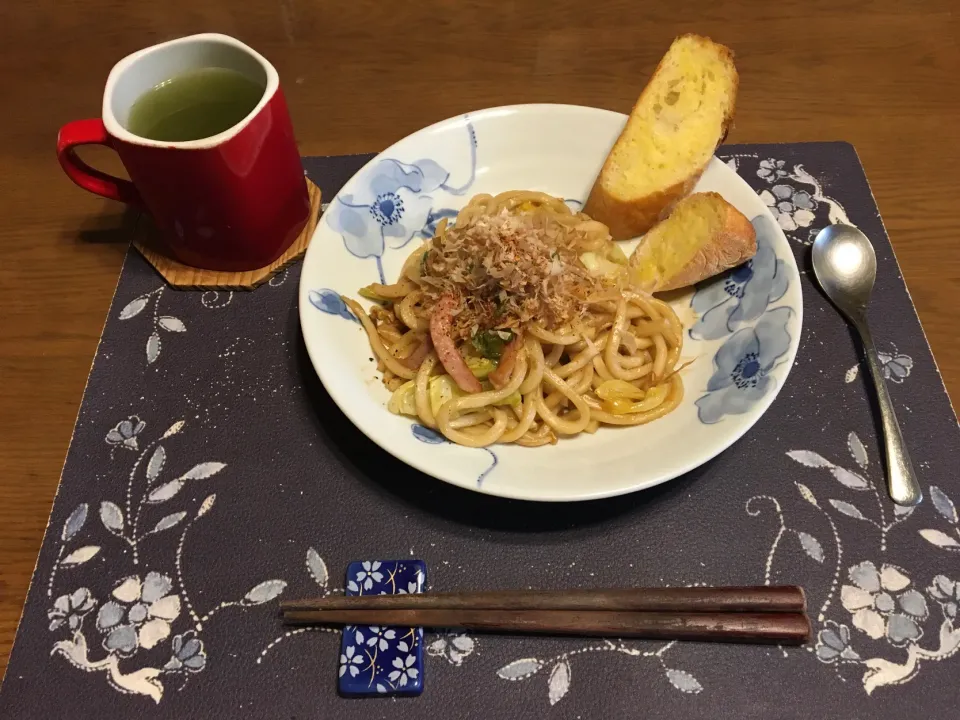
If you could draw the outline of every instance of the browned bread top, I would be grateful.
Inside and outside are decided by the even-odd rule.
[[[655,226],[646,234],[630,258],[631,280],[639,287],[649,292],[665,291],[689,286],[749,260],[757,252],[755,228],[746,217],[716,192],[693,194],[679,201],[668,218]]]
[[[606,160],[584,207],[584,212],[608,226],[614,239],[626,239],[644,233],[666,214],[678,199],[691,192],[732,121],[738,85],[738,75],[729,49],[704,37],[689,34],[677,38],[659,64],[635,105],[622,132]]]

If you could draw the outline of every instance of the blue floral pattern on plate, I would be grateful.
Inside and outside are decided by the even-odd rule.
[[[324,288],[324,289],[310,291],[308,296],[310,303],[320,311],[359,323],[359,321],[348,308],[339,294],[332,290]]]
[[[439,444],[447,442],[445,437],[435,430],[419,424],[414,424],[412,427],[412,433],[416,439],[428,444]]]
[[[777,230],[770,218],[762,214],[752,220],[757,240],[757,252],[754,258],[724,274],[701,284],[693,296],[691,306],[699,318],[689,332],[691,338],[698,340],[713,340],[718,339],[759,318],[769,306],[783,297],[789,284],[785,262],[777,257],[773,242],[777,235]]]
[[[787,264],[777,257],[774,244],[778,234],[777,227],[767,215],[759,215],[751,221],[756,231],[757,251],[752,259],[716,278],[699,285],[691,301],[697,320],[688,332],[693,340],[710,341],[728,337],[713,358],[714,372],[707,385],[707,393],[696,401],[700,421],[706,424],[718,423],[723,417],[747,412],[776,387],[776,381],[770,374],[790,348],[791,338],[787,326],[795,314],[789,307],[768,309],[786,294],[790,281]]]
[[[471,168],[469,177],[463,184],[456,186],[449,184],[450,173],[434,160],[426,158],[408,164],[392,158],[383,158],[375,164],[358,184],[353,193],[338,195],[325,214],[331,228],[341,235],[347,250],[357,258],[375,258],[381,284],[386,282],[381,258],[389,245],[392,250],[402,248],[416,236],[423,237],[431,236],[440,219],[454,217],[457,211],[447,208],[434,208],[437,202],[435,194],[439,191],[453,195],[464,195],[475,181],[477,158],[477,144],[475,131],[467,116],[466,124],[471,154]]]
[[[423,627],[347,626],[343,630],[338,671],[340,694],[348,696],[405,695],[419,695],[423,689]],[[412,594],[422,592],[426,574],[426,564],[420,560],[388,561],[368,560],[349,563],[346,575],[346,595]]]
[[[700,421],[707,424],[716,423],[726,415],[741,414],[748,411],[776,386],[776,381],[770,374],[791,346],[791,337],[786,327],[795,313],[790,307],[781,307],[765,313],[754,327],[741,329],[728,338],[719,349],[713,359],[715,372],[708,382],[707,393],[696,401]]]
[[[416,439],[427,444],[441,444],[449,441],[442,434],[432,429],[420,424],[414,424],[411,429],[413,434]],[[495,453],[488,448],[477,448],[489,454],[492,461],[490,465],[477,477],[477,487],[482,486],[484,480],[489,474],[498,464],[498,459]]]

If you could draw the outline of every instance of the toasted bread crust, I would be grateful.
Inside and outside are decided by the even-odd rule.
[[[635,200],[623,200],[610,194],[599,179],[594,186],[583,209],[585,214],[607,225],[614,240],[626,240],[645,233],[661,220],[666,218],[679,200],[690,194],[704,171],[706,166],[680,183]]]
[[[717,194],[711,193],[726,205],[725,219],[722,227],[713,236],[706,240],[695,256],[678,272],[658,286],[654,291],[661,292],[687,287],[741,264],[754,256],[757,250],[755,229],[750,221],[738,210]]]
[[[660,220],[667,216],[676,202],[692,191],[709,162],[694,170],[680,182],[657,192],[636,198],[622,198],[614,196],[605,186],[604,178],[612,171],[613,154],[612,150],[604,163],[584,206],[583,212],[608,226],[614,240],[630,239],[646,232]],[[714,44],[723,59],[730,64],[733,74],[733,85],[731,89],[733,100],[730,105],[730,111],[722,120],[716,146],[723,142],[733,121],[735,104],[739,83],[739,77],[734,64],[734,52],[727,47],[713,42],[710,38],[690,33],[677,37],[674,42],[683,38]],[[665,53],[631,110],[630,115],[614,146],[615,149],[624,139],[631,119],[638,114],[641,103],[651,88],[667,57]]]

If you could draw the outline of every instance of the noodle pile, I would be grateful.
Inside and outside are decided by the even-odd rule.
[[[392,285],[373,284],[359,292],[376,303],[368,315],[354,299],[342,298],[365,328],[387,387],[393,392],[387,409],[413,417],[458,444],[477,448],[499,442],[533,447],[557,442],[559,437],[595,432],[601,425],[641,425],[663,416],[678,406],[684,393],[677,366],[682,346],[682,326],[669,305],[637,289],[631,281],[626,257],[610,237],[607,227],[581,213],[573,213],[563,201],[539,192],[513,191],[494,196],[475,195],[449,228],[444,220],[438,225],[436,234],[406,260],[399,281]]]

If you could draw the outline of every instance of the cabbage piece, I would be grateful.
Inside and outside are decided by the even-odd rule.
[[[490,359],[485,357],[466,357],[465,362],[474,376],[479,379],[484,379],[497,368],[497,363]]]
[[[611,401],[622,399],[635,400],[642,400],[646,395],[645,391],[638,388],[626,381],[618,379],[613,379],[604,382],[596,388],[595,392],[597,396],[604,400]]]
[[[462,394],[459,388],[450,376],[445,374],[431,378],[428,387],[428,394],[432,412],[436,415],[444,404],[448,401],[456,397],[460,397]]]
[[[591,276],[615,280],[624,272],[625,267],[604,257],[597,253],[593,252],[585,252],[578,257]]]
[[[415,402],[415,382],[412,380],[403,384],[392,394],[387,406],[387,409],[392,413],[400,415],[407,415],[415,417],[418,415]]]

